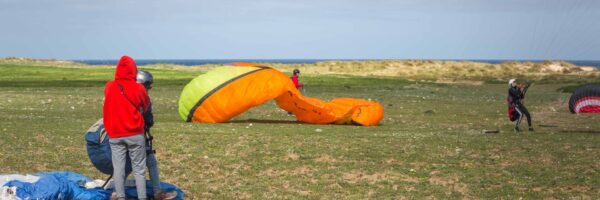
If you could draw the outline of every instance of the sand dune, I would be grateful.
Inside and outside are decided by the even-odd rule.
[[[290,72],[294,69],[300,69],[302,74],[314,75],[327,74],[362,76],[399,77],[422,80],[440,80],[445,81],[468,80],[484,80],[495,79],[502,80],[511,77],[524,77],[537,78],[554,75],[574,76],[584,78],[600,78],[600,69],[588,66],[577,66],[571,63],[560,61],[530,62],[506,62],[499,64],[492,64],[480,62],[464,61],[410,60],[376,60],[372,61],[331,61],[319,62],[312,64],[290,64],[264,63],[264,64],[285,72]],[[24,64],[38,66],[71,67],[97,67],[95,68],[114,67],[106,65],[89,65],[70,61],[54,60],[43,60],[24,58],[6,58],[0,59],[0,63]],[[209,65],[187,66],[168,64],[153,64],[141,67],[145,68],[180,70],[193,71],[206,71],[222,65]]]

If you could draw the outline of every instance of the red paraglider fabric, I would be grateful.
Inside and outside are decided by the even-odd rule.
[[[600,97],[590,96],[592,97],[585,97],[580,99],[576,102],[575,107],[579,114],[580,113],[600,113]]]

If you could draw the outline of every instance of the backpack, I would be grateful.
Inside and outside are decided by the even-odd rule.
[[[109,175],[113,175],[112,154],[110,147],[108,134],[106,133],[103,122],[103,119],[101,118],[89,128],[85,134],[86,146],[88,155],[93,165],[100,171],[105,174]],[[126,157],[126,174],[129,174],[132,170],[131,161],[128,155]]]
[[[520,118],[520,113],[516,110],[515,106],[510,103],[509,97],[507,97],[508,109],[508,117],[511,122],[517,121],[516,120]]]

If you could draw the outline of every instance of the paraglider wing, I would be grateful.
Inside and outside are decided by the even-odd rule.
[[[179,101],[179,114],[184,121],[191,122],[220,123],[228,120],[251,108],[259,105],[274,98],[279,107],[294,114],[299,121],[307,123],[320,124],[350,124],[368,126],[377,125],[383,117],[383,108],[379,103],[368,100],[345,98],[335,99],[329,102],[314,98],[303,96],[288,77],[280,71],[254,63],[232,63],[227,66],[216,68],[195,78],[183,88]]]
[[[569,108],[570,112],[575,113],[596,113],[600,114],[600,84],[587,84],[576,89],[571,96],[569,102]]]
[[[256,89],[249,87],[248,82],[254,80],[253,78],[257,78],[266,82],[265,77],[255,77],[258,71],[269,69],[270,68],[258,67],[220,67],[199,76],[186,85],[180,96],[179,103],[179,111],[180,117],[188,122],[207,122],[214,123],[223,122],[239,114],[249,108],[256,105],[252,102],[240,100],[246,96],[251,96],[255,97],[261,94],[256,92]],[[256,102],[258,105],[263,102]]]

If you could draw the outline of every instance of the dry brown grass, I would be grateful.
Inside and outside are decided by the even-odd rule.
[[[600,69],[588,66],[578,66],[564,61],[520,62],[512,61],[499,64],[492,64],[480,62],[464,61],[410,60],[375,60],[371,61],[325,61],[308,64],[261,63],[290,74],[294,69],[300,69],[302,74],[322,75],[327,74],[362,76],[401,77],[416,80],[437,80],[443,83],[478,85],[478,82],[463,82],[467,80],[503,80],[514,77],[527,77],[533,80],[552,75],[569,76],[583,78],[600,78]],[[68,68],[80,68],[84,67],[105,68],[114,67],[109,65],[90,65],[69,61],[45,59],[13,58],[1,58],[0,63],[4,63],[33,66],[48,66]],[[223,65],[214,64],[187,66],[172,64],[152,64],[141,66],[142,68],[160,70],[201,71],[207,71]]]
[[[526,62],[507,62],[499,64],[494,64],[465,61],[441,61],[419,60],[389,60],[384,61],[334,61],[320,62],[313,64],[290,65],[286,64],[272,64],[273,67],[283,71],[290,72],[296,67],[306,74],[340,74],[362,76],[402,77],[419,80],[435,80],[442,79],[448,82],[453,82],[457,80],[483,80],[496,79],[501,80],[511,77],[519,76],[532,77],[540,77],[550,75],[568,75],[582,77],[600,77],[600,70],[593,67],[584,67],[561,61],[548,61],[540,63]]]

